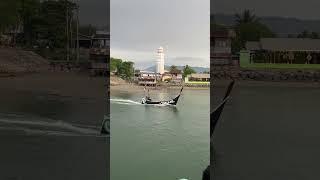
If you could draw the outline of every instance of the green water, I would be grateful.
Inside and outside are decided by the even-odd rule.
[[[177,107],[162,107],[150,105],[144,105],[138,104],[144,92],[138,93],[121,92],[113,93],[111,99],[111,180],[122,180],[126,179],[137,180],[174,180],[182,178],[186,178],[190,180],[199,180],[202,176],[202,171],[206,168],[209,163],[209,113],[210,101],[209,90],[185,90],[182,95],[178,103]],[[150,95],[155,99],[167,99],[176,95],[178,90],[169,90],[163,92],[157,93]]]
[[[214,147],[216,160],[214,178],[216,180],[268,180],[320,179],[319,165],[320,157],[320,130],[320,119],[319,115],[320,105],[320,85],[310,83],[242,82],[236,82],[230,99],[226,105],[223,113],[215,131]],[[217,99],[222,97],[225,91],[226,84],[223,86],[213,88],[213,97]],[[214,100],[213,105],[219,102]]]

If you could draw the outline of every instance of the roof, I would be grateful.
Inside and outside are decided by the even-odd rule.
[[[262,38],[260,41],[261,49],[265,50],[276,51],[320,51],[320,39],[316,39],[298,38]]]
[[[211,31],[211,37],[218,38],[232,38],[236,36],[235,31],[231,28],[218,28],[216,29]]]
[[[138,73],[147,74],[157,74],[155,72],[149,71],[142,71],[142,70]]]
[[[197,78],[210,78],[210,74],[201,74],[199,73],[195,74],[196,73],[188,75],[188,77]]]
[[[246,49],[252,51],[256,50],[260,50],[261,49],[260,44],[260,42],[258,41],[248,41],[246,44]]]
[[[110,33],[106,31],[96,31],[96,33],[93,37],[93,39],[110,39]]]
[[[79,40],[86,40],[90,41],[91,40],[91,36],[89,36],[82,34],[79,33],[79,37],[78,35]],[[74,34],[74,38],[76,39],[76,34]]]
[[[109,34],[97,34],[93,36],[93,39],[104,39],[109,40],[110,38]]]

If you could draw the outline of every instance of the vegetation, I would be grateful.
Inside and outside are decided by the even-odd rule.
[[[118,70],[118,68],[119,70],[122,62],[122,59],[119,59],[111,57],[110,62],[110,72],[115,72],[115,74]]]
[[[250,10],[246,9],[242,12],[242,14],[237,13],[236,12],[235,17],[237,25],[252,23],[258,23],[259,21],[259,20]]]
[[[265,25],[259,22],[259,19],[249,10],[245,10],[240,14],[235,14],[235,23],[236,37],[232,42],[232,52],[234,53],[238,52],[242,49],[245,48],[245,45],[247,41],[258,41],[261,39],[259,38],[275,37],[275,34]]]
[[[127,80],[131,79],[134,75],[134,66],[133,68],[134,63],[130,61],[125,61],[121,59],[113,58],[111,56],[110,63],[110,72],[114,72],[115,74],[116,75],[124,79],[128,79]]]
[[[59,0],[55,1],[51,0],[47,1],[33,0],[2,0],[0,4],[1,9],[0,13],[1,27],[1,35],[5,32],[16,31],[23,30],[21,37],[17,38],[17,43],[22,46],[32,46],[34,45],[41,46],[41,45],[58,48],[62,48],[65,47],[67,39],[66,37],[67,17],[68,17],[69,22],[72,22],[73,16],[73,12],[76,8],[76,4],[66,0]],[[71,23],[69,23],[70,33],[73,31]]]
[[[181,72],[178,68],[177,66],[173,65],[170,67],[169,73],[174,74],[178,74],[178,72]]]
[[[310,33],[306,30],[305,30],[296,36],[298,37],[296,38],[308,38],[315,39],[319,39],[319,34],[316,32],[312,32]]]
[[[18,11],[19,9],[18,2],[14,0],[4,0],[0,1],[0,34],[1,34],[9,27],[17,26],[16,25],[18,21],[19,23],[19,16]]]
[[[195,73],[197,72],[190,67],[191,66],[186,65],[183,70],[183,78],[184,78],[188,75]]]
[[[1,0],[0,5],[0,39],[2,35],[10,35],[9,41],[6,36],[6,40],[2,41],[7,45],[10,45],[28,48],[38,47],[35,51],[45,57],[52,59],[62,60],[66,58],[66,51],[67,47],[74,47],[76,46],[73,40],[76,30],[76,22],[75,12],[78,5],[69,0],[48,0],[44,1],[40,0]],[[90,36],[96,31],[96,28],[90,25],[79,26],[79,33]],[[70,59],[75,58],[75,54],[70,54]]]

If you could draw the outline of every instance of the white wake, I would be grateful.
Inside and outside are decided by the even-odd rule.
[[[140,102],[127,99],[115,99],[111,98],[110,101],[110,102],[114,104],[129,105],[140,105],[147,106],[145,105],[152,106],[161,106],[159,107],[168,106],[174,106],[172,105],[167,103],[157,104],[143,104]]]
[[[111,97],[110,102],[116,104],[132,105],[142,105],[141,102],[131,100],[125,99],[112,99]]]
[[[37,133],[51,135],[75,135],[92,136],[99,135],[100,133],[98,128],[93,126],[81,124],[70,124],[63,121],[55,121],[51,122],[43,121],[36,120],[38,121],[33,121],[14,119],[4,119],[0,118],[0,129],[3,130],[22,130],[26,132],[27,133]]]

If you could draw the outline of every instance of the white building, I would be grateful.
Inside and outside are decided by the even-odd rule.
[[[163,73],[164,75],[164,49],[161,47],[160,46],[157,50],[157,54],[156,67],[156,73],[158,73],[162,75]]]

